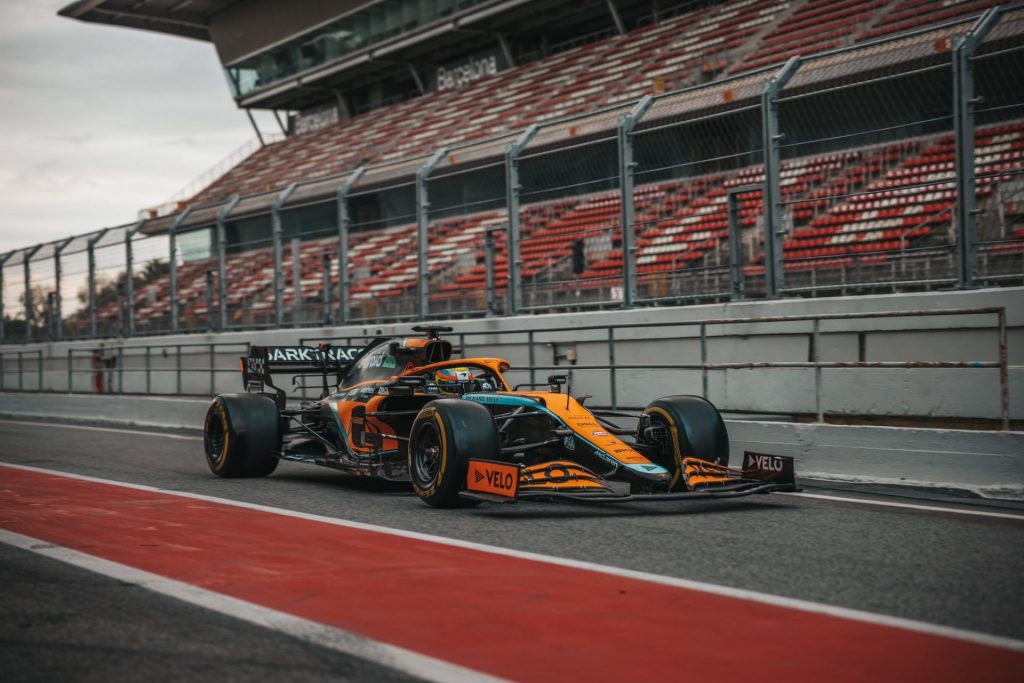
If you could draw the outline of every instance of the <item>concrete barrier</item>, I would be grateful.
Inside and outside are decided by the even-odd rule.
[[[513,383],[530,381],[526,365],[565,367],[568,353],[575,352],[580,366],[612,364],[607,329],[577,329],[597,325],[640,325],[615,331],[614,364],[691,363],[701,362],[700,328],[691,323],[703,320],[763,320],[709,325],[706,330],[706,360],[711,363],[806,362],[813,356],[822,361],[907,362],[925,361],[992,362],[1000,358],[994,314],[825,320],[815,344],[811,321],[763,322],[764,317],[919,310],[938,311],[1000,307],[1006,310],[1009,406],[1011,419],[1024,420],[1024,287],[945,292],[808,299],[763,300],[676,307],[659,307],[450,321],[455,331],[447,337],[464,347],[465,354],[507,358],[514,367],[507,375]],[[354,337],[410,334],[412,323],[254,331],[14,345],[0,347],[0,390],[92,391],[91,353],[101,344],[109,358],[118,360],[118,368],[108,372],[107,385],[132,393],[158,395],[209,395],[242,390],[237,365],[246,343],[284,345],[331,337]],[[974,368],[826,368],[821,371],[821,408],[830,415],[992,419],[1001,417],[1002,395],[998,369]],[[700,370],[637,369],[615,372],[615,403],[621,407],[642,407],[654,396],[704,392],[721,410],[813,415],[817,410],[815,371],[810,368],[757,368],[709,370],[705,387]],[[577,370],[573,373],[576,392],[593,395],[592,404],[612,404],[612,374],[607,370]],[[555,332],[535,332],[544,328],[563,328]],[[539,382],[550,372],[536,371]]]
[[[959,489],[971,491],[988,498],[1024,499],[1024,432],[998,432],[793,423],[789,422],[727,419],[734,464],[739,464],[744,450],[795,457],[798,476],[831,481]],[[201,429],[209,401],[204,400],[143,397],[0,393],[0,415],[10,417],[43,417],[129,426]]]
[[[122,426],[202,429],[209,400],[129,396],[106,396],[59,394],[0,393],[0,415],[10,417],[47,418],[57,420],[81,421]]]
[[[984,497],[1019,500],[1024,499],[1024,432],[1004,432],[768,422],[727,419],[732,453],[737,460],[744,450],[795,457],[798,476],[841,482],[948,488],[971,491]]]

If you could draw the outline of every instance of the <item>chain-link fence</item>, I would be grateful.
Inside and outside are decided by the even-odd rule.
[[[522,311],[569,307],[598,303],[617,304],[621,302],[623,285],[621,270],[622,234],[620,192],[621,182],[617,148],[617,121],[633,107],[629,104],[566,120],[541,124],[518,156],[520,189],[519,202]]]
[[[727,202],[731,189],[764,182],[761,92],[773,71],[762,70],[718,82],[710,87],[693,88],[656,98],[637,126],[633,138],[637,166],[634,195],[637,241],[637,283],[640,302],[687,302],[725,299],[730,293],[730,259]],[[758,273],[763,266],[757,219],[761,204],[759,191],[744,196],[743,239],[747,262]],[[753,284],[746,290],[751,295],[764,290]]]
[[[635,79],[626,79],[616,106],[559,119],[540,115],[529,127],[466,143],[467,131],[492,131],[485,110],[436,152],[358,168],[213,204],[178,207],[172,214],[0,256],[4,341],[12,341],[512,314],[531,311],[690,303],[755,297],[810,296],[1024,284],[1024,9],[1012,7],[752,70],[678,91],[636,98]],[[580,111],[584,96],[569,91],[545,93],[568,111]],[[400,149],[419,149],[418,139],[437,131],[410,129]],[[321,159],[293,159],[315,175]],[[688,79],[663,81],[679,86],[699,80],[695,70]],[[619,87],[606,79],[593,87]],[[723,50],[743,51],[742,41]]]
[[[417,173],[430,161],[430,157],[418,157],[410,160],[368,167],[345,198],[349,220],[347,228],[347,256],[344,273],[346,298],[342,303],[347,321],[371,321],[379,318],[410,319],[418,317],[419,303],[421,249],[427,248],[418,241],[418,221],[427,222],[426,207],[419,207],[417,200]]]
[[[55,298],[56,339],[70,339],[85,338],[91,336],[89,324],[89,284],[91,280],[89,266],[89,242],[94,235],[81,235],[59,244],[54,260],[59,267],[58,288]]]
[[[55,316],[57,281],[55,254],[59,245],[51,243],[42,245],[30,256],[28,266],[28,285],[24,296],[28,298],[25,302],[26,314],[30,316],[27,321],[28,333],[32,339],[46,339],[53,338],[55,334],[53,327]]]
[[[778,230],[784,234],[782,284],[786,292],[833,290],[841,293],[948,286],[956,282],[956,239],[952,228],[956,191],[953,157],[953,45],[971,26],[963,22],[876,45],[868,45],[802,60],[774,99],[778,121],[776,152],[781,160],[777,194]]]
[[[90,334],[93,327],[92,321],[95,317],[95,334],[101,337],[127,336],[127,299],[126,278],[127,264],[125,242],[130,227],[122,227],[108,229],[97,235],[92,244],[92,270],[94,312],[90,310]]]
[[[24,267],[27,250],[16,250],[0,256],[0,342],[21,341],[26,341],[30,339],[28,328],[25,323],[25,312],[26,308],[24,304],[25,290]]]
[[[149,231],[155,226],[147,226],[126,238],[126,252],[130,249],[132,257],[132,277],[131,281],[132,295],[128,297],[132,304],[128,312],[130,334],[158,334],[170,331],[169,278],[169,249],[170,239],[166,232]]]
[[[1003,15],[978,47],[974,63],[976,133],[974,149],[974,169],[980,213],[977,220],[977,263],[979,284],[992,284],[1019,281],[1024,268],[1024,193],[1024,80],[1021,76],[1024,72],[1024,10],[1015,10]]]
[[[502,313],[507,311],[508,256],[506,239],[508,223],[505,151],[515,136],[501,136],[448,149],[425,181],[428,246],[427,259],[429,272],[426,308],[428,316],[464,316]]]

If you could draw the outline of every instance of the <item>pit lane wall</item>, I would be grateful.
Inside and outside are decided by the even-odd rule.
[[[834,425],[736,419],[727,419],[733,462],[740,463],[743,451],[794,456],[799,477],[850,483],[864,483],[966,490],[988,498],[1024,500],[1024,433]],[[202,426],[209,400],[142,397],[0,393],[0,416],[12,419],[57,419],[115,426],[198,430]],[[182,448],[193,450],[198,463],[202,447],[198,441]],[[4,425],[0,420],[0,437]]]
[[[969,291],[768,301],[452,321],[454,341],[464,344],[464,355],[504,356],[519,368],[531,364],[527,330],[565,328],[559,331],[535,332],[532,353],[534,366],[561,365],[570,370],[568,357],[575,354],[577,365],[668,363],[700,363],[701,339],[695,321],[841,313],[1005,307],[1008,326],[1009,388],[1011,419],[1024,419],[1024,287]],[[237,366],[245,343],[281,345],[337,336],[410,335],[412,323],[240,332],[102,341],[103,353],[113,357],[123,347],[120,366],[104,373],[105,386],[126,393],[203,396],[241,390]],[[932,418],[998,419],[1002,407],[998,369],[874,368],[832,368],[821,370],[821,405],[827,415]],[[822,321],[816,357],[822,361],[998,361],[998,342],[993,315],[957,315],[930,317]],[[810,415],[816,412],[814,369],[805,368],[750,368],[707,371],[707,397],[724,411]],[[96,383],[89,357],[100,341],[2,346],[1,389],[92,392]],[[809,361],[813,343],[810,321],[720,324],[707,326],[707,360],[711,363]],[[615,373],[614,393],[608,370],[574,370],[573,394],[591,394],[590,404],[636,408],[661,395],[704,393],[701,370],[621,370]],[[580,330],[585,326],[666,323],[681,323],[672,327],[636,327],[616,330],[612,360],[606,329]],[[514,369],[508,376],[512,382],[530,382],[529,372]],[[536,370],[533,379],[541,383],[552,370]],[[18,350],[24,355],[20,374],[15,363]],[[42,368],[35,368],[34,353],[42,353]],[[459,338],[460,331],[487,333]]]

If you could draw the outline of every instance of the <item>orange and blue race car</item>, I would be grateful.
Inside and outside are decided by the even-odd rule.
[[[431,326],[412,328],[422,336],[375,339],[364,347],[255,346],[240,361],[245,393],[218,395],[211,403],[204,425],[205,458],[213,473],[222,477],[259,477],[271,474],[280,460],[327,466],[349,474],[410,482],[422,501],[436,507],[454,507],[532,499],[616,502],[738,497],[756,493],[796,490],[793,460],[785,456],[745,453],[743,467],[730,467],[728,433],[717,408],[699,396],[673,396],[655,399],[640,413],[587,408],[584,396],[572,397],[568,375],[550,375],[544,385],[508,384],[509,361],[488,357],[452,359],[453,345],[440,335],[452,328]],[[299,387],[311,379],[318,383],[321,398],[288,408],[286,393],[272,383],[274,374],[288,374]]]

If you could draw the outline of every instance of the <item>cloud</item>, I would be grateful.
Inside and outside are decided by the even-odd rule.
[[[161,203],[255,136],[244,114],[235,107],[211,44],[141,31],[81,23],[55,14],[67,0],[3,0],[0,4],[0,207],[0,253],[134,220],[138,210]],[[273,121],[264,115],[260,126],[269,131]]]

